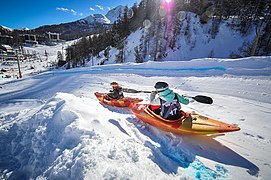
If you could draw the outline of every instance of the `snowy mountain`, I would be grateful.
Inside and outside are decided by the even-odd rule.
[[[105,16],[109,19],[111,24],[112,24],[116,21],[120,19],[120,18],[124,16],[123,15],[125,7],[126,6],[120,6],[122,5],[118,6],[117,7],[110,10]]]
[[[26,27],[24,28],[17,29],[19,30],[26,31],[30,30],[30,29]]]
[[[3,26],[0,25],[0,31],[11,31],[9,32],[14,31],[12,30],[14,29]]]
[[[106,15],[98,14],[92,14],[86,17],[76,21],[72,22],[59,24],[57,25],[43,26],[35,29],[36,32],[44,32],[48,31],[53,32],[60,32],[63,39],[65,39],[69,40],[73,39],[94,33],[98,32],[104,29],[108,29],[114,22],[120,18],[124,8],[123,6],[119,6],[109,11]]]
[[[123,17],[124,10],[125,6],[121,6],[121,5],[115,8],[111,9],[106,15],[98,14],[92,14],[87,17],[80,20],[78,21],[83,22],[81,21],[85,22],[85,21],[90,24],[100,23],[103,24],[112,24],[116,21]]]
[[[109,24],[110,22],[110,20],[105,16],[101,14],[93,14],[89,16],[78,21],[81,21],[79,22],[85,21],[90,24],[100,23],[103,24]]]
[[[56,32],[60,33],[61,39],[68,40],[76,39],[76,38],[88,35],[92,33],[95,33],[100,31],[104,29],[108,29],[111,25],[121,17],[123,12],[124,6],[117,6],[117,7],[109,11],[106,15],[98,14],[92,14],[86,17],[76,21],[65,23],[50,25],[45,25],[31,30],[31,32],[35,32],[37,34],[44,34],[47,32]],[[2,35],[5,35],[11,32],[12,30],[11,28],[3,27],[5,26],[0,26],[0,31]],[[23,28],[25,29],[17,29],[18,32],[25,33],[22,31],[26,31],[30,29],[27,28]]]

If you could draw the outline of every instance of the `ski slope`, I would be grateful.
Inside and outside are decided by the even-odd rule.
[[[271,136],[270,132],[271,124],[271,57],[254,57],[234,60],[226,59],[201,59],[183,62],[150,62],[139,64],[132,63],[89,67],[66,70],[50,71],[27,77],[23,79],[0,83],[0,179],[146,179],[268,179],[270,175],[271,159],[269,155],[271,151]],[[183,105],[184,110],[193,111],[240,127],[241,131],[211,136],[183,136],[161,131],[139,120],[126,108],[111,107],[100,104],[94,95],[95,92],[109,92],[111,81],[116,81],[123,87],[141,90],[152,90],[156,81],[166,81],[175,92],[192,96],[201,94],[213,97],[214,103],[210,105],[192,102],[188,106]],[[140,93],[136,94],[124,93],[127,96],[143,98],[145,103],[149,101],[149,94]]]

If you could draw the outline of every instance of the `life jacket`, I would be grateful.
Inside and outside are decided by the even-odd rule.
[[[176,93],[175,94],[174,92],[175,96],[171,103],[160,98],[160,102],[161,108],[160,116],[166,119],[177,119],[179,112],[181,108],[181,106],[179,102],[179,100]]]
[[[113,86],[113,91],[117,93],[118,95],[117,99],[124,98],[123,91],[122,92],[122,87],[120,86]]]

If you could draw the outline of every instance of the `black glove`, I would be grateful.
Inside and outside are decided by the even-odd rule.
[[[157,93],[157,91],[152,91],[151,94],[155,96]]]

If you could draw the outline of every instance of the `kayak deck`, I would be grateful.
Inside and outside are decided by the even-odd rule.
[[[143,101],[142,99],[129,97],[125,97],[120,99],[115,99],[111,98],[106,94],[108,93],[102,93],[96,92],[94,93],[97,98],[101,103],[112,106],[123,107],[128,107],[131,103],[135,103]]]
[[[187,128],[182,126],[182,120],[167,120],[163,118],[156,114],[150,109],[148,104],[131,104],[130,107],[131,110],[134,115],[143,121],[160,129],[174,133],[179,134],[203,135],[210,134],[216,134],[220,133],[231,132],[240,130],[241,129],[237,126],[236,126],[216,120],[197,114],[191,114],[193,119],[191,128]]]

